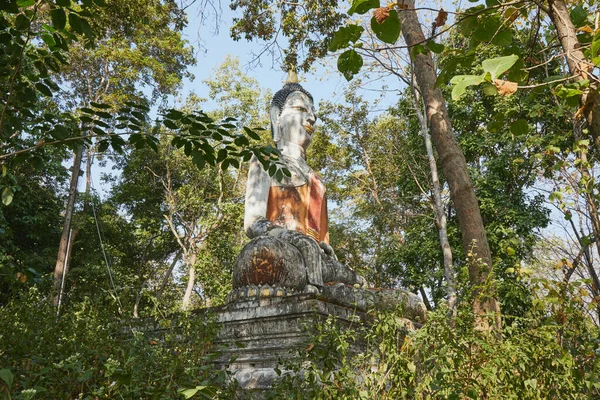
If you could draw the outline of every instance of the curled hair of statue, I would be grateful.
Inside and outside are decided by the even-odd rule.
[[[288,97],[292,93],[297,91],[302,93],[308,96],[310,100],[314,102],[312,95],[298,83],[294,82],[287,82],[280,90],[275,93],[271,101],[271,108],[277,107],[278,111],[278,116],[281,115],[283,108]],[[274,135],[273,126],[271,126],[272,135]]]
[[[309,97],[311,101],[314,101],[313,96],[298,83],[292,82],[287,82],[283,87],[283,88],[276,92],[272,99],[271,103],[271,107],[276,106],[279,111],[280,115],[282,111],[288,96],[292,93],[296,91],[303,93]]]

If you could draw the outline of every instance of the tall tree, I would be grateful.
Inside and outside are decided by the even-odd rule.
[[[114,2],[93,16],[90,21],[91,28],[96,32],[97,38],[95,46],[81,44],[71,49],[70,66],[63,69],[58,77],[60,82],[68,86],[64,104],[66,108],[81,107],[101,103],[112,105],[121,104],[126,101],[136,100],[149,104],[160,95],[172,93],[180,84],[181,80],[186,74],[185,67],[193,62],[191,51],[180,34],[185,26],[185,17],[182,10],[173,2],[163,2],[158,0],[150,2]],[[64,276],[67,272],[69,249],[75,239],[71,227],[71,223],[77,192],[81,161],[85,146],[81,145],[75,152],[72,174],[62,233],[54,275],[54,289],[53,302],[57,305]],[[152,96],[148,97],[140,88],[146,85],[152,86]],[[87,160],[91,162],[92,151],[89,147]],[[101,127],[92,125],[91,129],[103,131]]]

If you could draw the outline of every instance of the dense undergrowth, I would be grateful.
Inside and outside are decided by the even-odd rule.
[[[449,323],[447,310],[441,308],[429,314],[428,322],[418,331],[407,333],[399,313],[373,314],[373,324],[367,327],[357,325],[341,331],[332,319],[317,327],[312,341],[296,360],[281,366],[283,380],[266,396],[273,399],[600,399],[600,375],[599,366],[600,332],[587,313],[579,286],[545,281],[539,290],[540,295],[526,315],[506,317],[502,335],[474,330],[474,318],[468,301],[462,302],[453,324]],[[211,343],[216,331],[216,323],[197,315],[155,316],[156,326],[148,322],[124,323],[117,310],[91,298],[66,307],[58,318],[55,311],[35,287],[0,309],[0,395],[5,398],[74,399],[106,399],[235,398],[234,388],[227,384],[227,376],[213,369],[211,362],[217,351]]]

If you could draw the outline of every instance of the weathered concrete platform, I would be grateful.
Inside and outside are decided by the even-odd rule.
[[[222,325],[216,343],[223,348],[216,362],[218,368],[230,371],[242,390],[265,390],[273,386],[274,381],[280,378],[274,370],[283,361],[294,357],[308,345],[312,328],[330,316],[335,316],[341,328],[364,322],[365,314],[350,308],[323,301],[315,294],[297,294],[293,296],[239,300],[219,309],[217,313],[217,322]]]

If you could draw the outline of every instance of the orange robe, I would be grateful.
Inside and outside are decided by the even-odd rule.
[[[324,241],[325,243],[329,244],[327,204],[325,193],[325,187],[317,175],[312,172],[310,180],[304,185],[300,186],[271,186],[267,204],[267,219],[278,225],[301,232],[313,238],[318,242]]]

